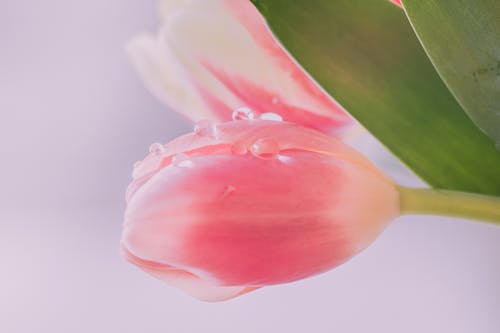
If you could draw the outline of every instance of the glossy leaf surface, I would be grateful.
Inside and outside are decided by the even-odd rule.
[[[403,0],[406,11],[419,38],[440,75],[472,120],[489,136],[500,145],[500,2],[496,0],[477,0],[471,1],[443,0]]]
[[[315,78],[317,82],[396,155],[433,187],[476,192],[488,194],[500,194],[500,153],[490,139],[478,129],[465,113],[439,76],[420,44],[403,11],[388,1],[374,0],[317,0],[299,1],[277,0],[253,0],[277,37],[298,62]]]

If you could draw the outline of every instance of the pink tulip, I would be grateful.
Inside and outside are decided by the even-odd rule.
[[[402,7],[402,5],[401,0],[391,0],[392,2],[400,7]]]
[[[138,71],[151,92],[167,105],[194,121],[209,119],[228,122],[234,109],[246,106],[263,113],[272,112],[279,114],[284,120],[322,131],[329,134],[338,135],[353,121],[335,101],[320,88],[283,49],[274,38],[259,13],[248,0],[162,0],[161,7],[163,23],[157,37],[146,34],[137,37],[129,44],[128,51]]]
[[[197,125],[195,132],[180,137],[165,145],[156,144],[151,147],[151,153],[134,168],[133,179],[127,193],[127,205],[122,242],[123,253],[128,260],[152,275],[184,290],[198,298],[210,301],[225,300],[263,286],[290,282],[330,270],[368,246],[394,217],[399,214],[399,198],[394,184],[362,155],[340,141],[313,130],[289,123],[265,120],[239,120],[216,125],[206,121]],[[240,118],[250,117],[246,110],[240,110]]]

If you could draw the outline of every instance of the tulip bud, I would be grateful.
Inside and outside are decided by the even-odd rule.
[[[133,181],[128,191],[122,246],[126,258],[145,271],[202,299],[211,301],[224,300],[263,286],[290,282],[330,270],[368,246],[392,219],[399,214],[399,199],[395,184],[358,152],[339,141],[314,130],[289,123],[264,120],[240,120],[217,125],[207,122],[199,123],[194,133],[182,136],[165,145],[153,144],[150,155],[135,167]]]
[[[392,2],[400,7],[402,7],[402,5],[401,0],[391,0]]]

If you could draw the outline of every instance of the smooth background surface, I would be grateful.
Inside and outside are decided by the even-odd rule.
[[[159,104],[142,86],[125,57],[124,44],[135,32],[153,30],[157,24],[153,1],[126,0],[48,1],[0,0],[0,146],[2,185],[0,189],[0,332],[153,332],[496,332],[500,329],[500,228],[453,219],[410,217],[397,219],[373,246],[353,260],[333,271],[298,283],[263,289],[226,303],[213,304],[196,301],[148,276],[122,260],[118,250],[124,204],[124,193],[134,161],[145,156],[149,143],[168,140],[189,130],[191,125]],[[363,147],[368,154],[378,154],[370,143]]]

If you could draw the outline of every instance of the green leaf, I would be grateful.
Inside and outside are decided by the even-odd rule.
[[[397,156],[433,187],[500,195],[500,152],[496,150],[492,141],[477,128],[467,116],[441,80],[422,48],[402,10],[388,1],[380,0],[313,0],[301,1],[279,0],[253,0],[280,41],[296,59],[316,80],[329,93]]]
[[[406,11],[419,38],[440,75],[473,121],[488,135],[500,145],[500,0],[403,0]]]

